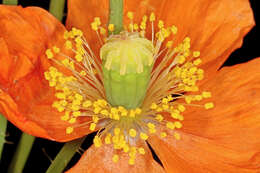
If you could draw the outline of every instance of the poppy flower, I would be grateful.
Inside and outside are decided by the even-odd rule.
[[[259,93],[260,87],[259,58],[243,64],[220,68],[231,52],[241,46],[244,35],[255,25],[249,2],[245,0],[229,1],[209,1],[193,0],[186,2],[179,0],[157,0],[125,1],[124,8],[124,31],[116,35],[113,23],[107,25],[109,4],[107,0],[96,1],[70,0],[68,4],[68,13],[66,28],[45,10],[35,7],[24,8],[20,7],[0,6],[0,50],[0,111],[14,124],[25,132],[40,137],[63,142],[82,137],[94,131],[98,131],[93,141],[94,145],[88,149],[77,164],[67,172],[228,172],[260,172],[260,142]],[[154,160],[147,144],[148,142],[162,162],[163,167]]]

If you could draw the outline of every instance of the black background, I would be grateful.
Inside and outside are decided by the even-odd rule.
[[[51,163],[50,159],[54,159],[56,155],[64,144],[60,143],[54,142],[43,139],[37,138],[33,146],[31,153],[25,166],[24,172],[27,173],[31,172],[44,173],[50,164]],[[260,48],[258,43],[257,45],[257,33],[259,36],[259,31],[256,25],[247,35],[244,39],[244,42],[242,47],[233,52],[223,65],[224,66],[228,66],[248,61],[257,57],[260,57]],[[2,158],[0,165],[0,173],[5,173],[11,160],[15,150],[21,134],[21,131],[14,126],[10,123],[8,123],[7,131],[7,135],[6,139],[8,143],[4,147]],[[38,6],[48,10],[49,0],[20,0],[18,5],[27,6]],[[255,21],[258,26],[259,18],[257,17],[256,4],[256,0],[250,0],[252,8],[254,12]],[[85,140],[84,144],[82,146],[83,149],[87,149],[92,143],[86,141],[92,141],[94,134],[88,136],[89,140]],[[80,157],[80,152],[75,155],[70,163],[67,168],[67,169],[76,163]],[[64,21],[66,18],[66,9],[65,11]]]

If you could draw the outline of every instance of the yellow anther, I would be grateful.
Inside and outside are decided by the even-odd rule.
[[[147,140],[148,139],[148,135],[145,133],[141,132],[140,134],[140,138],[143,140]]]
[[[116,127],[115,129],[114,127],[114,135],[119,135],[120,133],[120,128]]]
[[[133,31],[134,27],[134,26],[131,22],[128,27],[130,31]]]
[[[153,123],[149,122],[150,123],[147,123],[148,128],[152,129],[156,127],[155,126]]]
[[[138,147],[138,152],[143,155],[145,154],[145,149],[141,147],[139,149]]]
[[[100,113],[103,115],[108,116],[109,114],[110,113],[106,110],[102,110]]]
[[[140,27],[142,31],[143,29],[143,32],[146,28],[146,23],[145,22],[141,22]]]
[[[131,147],[130,149],[129,156],[134,158],[135,157],[137,152],[137,148],[135,147]]]
[[[128,161],[129,165],[134,165],[135,163],[135,158],[130,158]]]
[[[68,49],[72,49],[72,42],[68,40],[66,40],[65,44],[65,48]]]
[[[75,57],[75,59],[79,62],[81,62],[83,60],[83,56],[79,54],[78,53]]]
[[[165,132],[161,132],[160,135],[163,139],[164,138],[167,136],[167,133]]]
[[[138,24],[135,23],[133,26],[134,31],[135,30],[138,30],[139,28]]]
[[[190,73],[193,74],[199,69],[196,67],[191,67],[189,70]]]
[[[163,98],[162,101],[163,104],[168,104],[168,99],[167,98]]]
[[[97,102],[99,105],[103,107],[107,105],[107,101],[106,101],[103,99],[99,99]]]
[[[116,153],[114,156],[113,154],[112,161],[115,163],[117,163],[119,159],[119,157]]]
[[[65,121],[69,120],[69,116],[63,115],[62,117],[61,115],[61,120],[64,121]]]
[[[105,138],[105,144],[111,144],[111,135],[112,134],[108,133]]]
[[[92,30],[97,31],[98,29],[98,23],[94,21],[94,22],[91,23],[91,26]]]
[[[161,114],[157,114],[155,118],[157,121],[161,122],[163,120],[163,116]]]
[[[197,101],[201,101],[203,97],[201,95],[197,95],[193,98]]]
[[[175,127],[177,128],[181,128],[182,126],[181,122],[177,121],[175,122],[174,123]]]
[[[168,101],[172,101],[174,98],[170,95],[168,96],[167,97]]]
[[[96,22],[98,26],[101,25],[101,22],[99,17],[95,17],[94,20],[94,22]]]
[[[167,49],[168,48],[171,48],[173,44],[173,41],[168,41],[166,44]]]
[[[51,78],[50,74],[47,70],[45,73],[44,71],[44,76],[46,80],[50,80]]]
[[[102,144],[102,142],[99,136],[96,135],[93,140],[94,146],[96,147],[100,147]]]
[[[59,99],[65,99],[66,97],[67,96],[63,93],[59,93],[61,92],[55,94],[55,96]]]
[[[102,109],[103,108],[97,107],[95,107],[93,112],[96,114],[99,114]]]
[[[85,108],[87,108],[91,106],[92,104],[93,103],[89,100],[87,100],[83,102],[82,106]]]
[[[134,110],[130,110],[129,117],[134,118],[135,116],[135,111]]]
[[[210,109],[214,107],[214,104],[212,102],[208,102],[210,103],[207,103],[204,105],[205,109]]]
[[[142,18],[142,22],[146,22],[147,20],[147,16],[145,14]]]
[[[185,37],[183,41],[184,43],[187,42],[189,43],[191,41],[190,37]]]
[[[184,63],[186,59],[185,56],[181,55],[179,56],[178,57],[178,62],[179,64],[183,64]]]
[[[94,131],[96,127],[96,124],[95,123],[91,123],[89,129],[92,131]]]
[[[193,57],[199,57],[200,55],[200,51],[194,51],[193,53]]]
[[[127,144],[123,146],[123,150],[125,153],[129,152],[130,149],[128,145]]]
[[[150,134],[155,133],[156,133],[156,129],[154,128],[150,128],[148,129],[149,133],[152,133]]]
[[[158,105],[156,103],[152,103],[150,107],[150,109],[154,110],[157,109]]]
[[[112,117],[114,120],[120,120],[120,115],[118,114],[113,114]]]
[[[68,122],[71,124],[75,123],[76,122],[76,118],[71,118]]]
[[[155,20],[155,14],[152,12],[150,15],[150,19],[149,17],[150,22],[156,21]]]
[[[133,18],[133,12],[128,12],[127,15],[128,18],[132,20]]]
[[[55,46],[53,48],[53,52],[55,53],[59,53],[60,52],[60,48],[59,48]]]
[[[174,132],[174,136],[176,140],[180,140],[180,138],[181,138],[179,133]]]
[[[73,131],[74,130],[73,127],[67,127],[66,130],[66,134],[71,134]]]
[[[46,52],[45,52],[48,59],[52,59],[54,56],[51,50],[52,49],[47,49]]]
[[[201,64],[202,60],[199,58],[195,60],[194,59],[193,64],[197,66],[197,65]]]
[[[155,110],[158,112],[162,112],[164,110],[160,107],[159,107]]]
[[[211,96],[211,92],[207,92],[206,91],[202,92],[202,97],[205,98],[210,98]]]
[[[60,107],[57,107],[57,111],[60,112],[62,112],[66,109],[62,106],[58,106]]]
[[[170,29],[173,34],[176,34],[178,30],[176,26],[173,25]]]
[[[106,35],[106,31],[107,32],[105,28],[101,27],[100,28],[100,34],[102,35]]]
[[[71,114],[75,117],[77,117],[81,115],[81,112],[80,111],[76,111]]]
[[[178,106],[178,110],[182,112],[186,111],[185,110],[185,107],[183,105],[179,104]]]
[[[83,96],[77,93],[75,95],[75,99],[82,101],[83,100]]]
[[[172,112],[171,115],[172,118],[177,119],[178,119],[179,115],[178,113],[174,112]]]
[[[63,37],[66,41],[69,37],[69,32],[67,31],[65,31]]]
[[[175,127],[174,123],[172,122],[167,122],[166,125],[166,127],[173,130]]]
[[[135,112],[137,115],[141,114],[142,110],[143,109],[137,108],[136,107]]]
[[[99,121],[99,117],[94,115],[92,118],[92,120],[95,124],[96,123]]]
[[[198,69],[197,72],[199,74],[204,74],[204,70],[202,69]]]
[[[80,30],[73,27],[71,33],[73,34],[74,38],[75,36],[79,37],[83,36],[83,32]]]
[[[122,112],[121,110],[121,115],[123,116],[127,116],[128,115],[128,111],[127,110],[123,110]]]
[[[115,31],[114,30],[114,24],[109,24],[108,26],[108,30],[111,32]]]
[[[135,129],[130,129],[129,131],[129,135],[134,138],[135,136],[136,138],[137,133]]]

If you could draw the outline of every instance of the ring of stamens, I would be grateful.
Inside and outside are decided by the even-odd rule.
[[[181,138],[180,134],[175,131],[183,127],[181,122],[185,119],[182,114],[188,106],[193,106],[204,107],[206,110],[214,107],[213,102],[208,102],[203,105],[191,103],[200,101],[211,97],[211,93],[206,91],[193,95],[189,93],[198,91],[197,81],[202,80],[205,72],[197,66],[201,65],[200,51],[190,51],[190,38],[186,37],[180,44],[173,46],[175,44],[172,40],[167,41],[164,48],[161,48],[164,42],[177,33],[177,27],[174,25],[165,29],[163,20],[158,20],[158,28],[154,27],[156,15],[152,12],[149,17],[144,15],[140,24],[134,23],[132,12],[128,12],[127,16],[130,20],[129,26],[125,26],[125,32],[134,32],[140,35],[140,37],[146,37],[147,22],[150,21],[151,33],[150,37],[155,48],[154,57],[154,63],[159,56],[163,56],[163,60],[153,70],[145,99],[141,107],[128,110],[121,106],[115,107],[111,106],[105,99],[105,91],[103,85],[103,76],[100,64],[83,35],[83,32],[75,28],[64,33],[66,53],[61,52],[61,49],[55,46],[46,50],[46,56],[56,64],[52,66],[44,73],[45,79],[49,81],[49,86],[55,88],[55,95],[57,99],[52,105],[57,111],[62,113],[61,120],[68,123],[65,133],[69,135],[77,128],[87,127],[91,131],[98,131],[94,139],[94,143],[95,147],[100,147],[105,144],[114,146],[115,154],[111,159],[116,163],[120,158],[119,152],[123,152],[128,153],[130,166],[135,163],[136,154],[146,154],[144,147],[137,146],[138,140],[147,140],[151,134],[160,132],[160,137],[164,138],[168,135],[168,131],[163,131],[161,127],[163,126],[173,132],[171,135],[177,140]],[[105,35],[110,31],[113,35],[114,25],[110,23],[107,27],[103,27],[100,18],[96,17],[91,24],[91,28],[95,31],[100,44],[103,45],[110,38]],[[79,118],[87,118],[83,123],[76,123]]]

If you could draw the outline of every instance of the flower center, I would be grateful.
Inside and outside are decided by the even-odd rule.
[[[112,35],[103,46],[100,51],[100,56],[103,62],[102,68],[103,72],[104,85],[106,92],[106,97],[109,103],[113,106],[122,106],[128,109],[136,108],[141,105],[145,96],[147,87],[150,79],[150,74],[153,66],[154,56],[154,47],[151,41],[140,37],[138,32],[129,32],[125,31],[120,33],[119,35]]]
[[[177,33],[177,29],[174,25],[165,29],[163,21],[159,20],[157,29],[154,27],[155,19],[154,12],[149,17],[151,31],[150,36],[145,37],[148,17],[144,15],[140,24],[133,23],[133,13],[129,12],[127,15],[130,20],[128,27],[118,35],[106,36],[107,30],[113,33],[114,28],[113,24],[109,24],[107,28],[103,27],[99,18],[95,18],[90,27],[96,32],[98,40],[101,44],[100,55],[102,62],[95,56],[88,43],[80,30],[73,28],[70,32],[66,31],[64,34],[65,44],[61,49],[55,46],[46,50],[47,57],[53,61],[55,65],[50,67],[49,70],[44,73],[45,79],[49,81],[49,86],[55,88],[55,95],[57,99],[53,104],[57,111],[62,113],[61,120],[67,122],[68,126],[65,131],[69,135],[73,132],[75,128],[89,128],[90,131],[98,131],[93,142],[96,147],[101,147],[103,144],[110,145],[114,148],[114,155],[112,159],[116,163],[119,159],[121,153],[127,153],[129,157],[129,164],[131,165],[135,163],[136,154],[146,154],[145,142],[151,134],[158,133],[160,137],[172,136],[178,141],[181,137],[178,131],[182,126],[181,122],[185,119],[182,114],[186,109],[186,107],[193,106],[203,107],[207,110],[215,106],[210,102],[202,104],[192,103],[200,101],[203,99],[211,97],[211,93],[205,91],[199,94],[196,82],[203,79],[204,71],[197,66],[201,63],[199,51],[190,51],[190,38],[186,37],[181,43],[177,44],[173,42],[170,38]],[[157,61],[159,56],[162,57],[162,61]],[[191,93],[196,91],[196,95]],[[165,40],[170,40],[168,41],[164,44]]]

